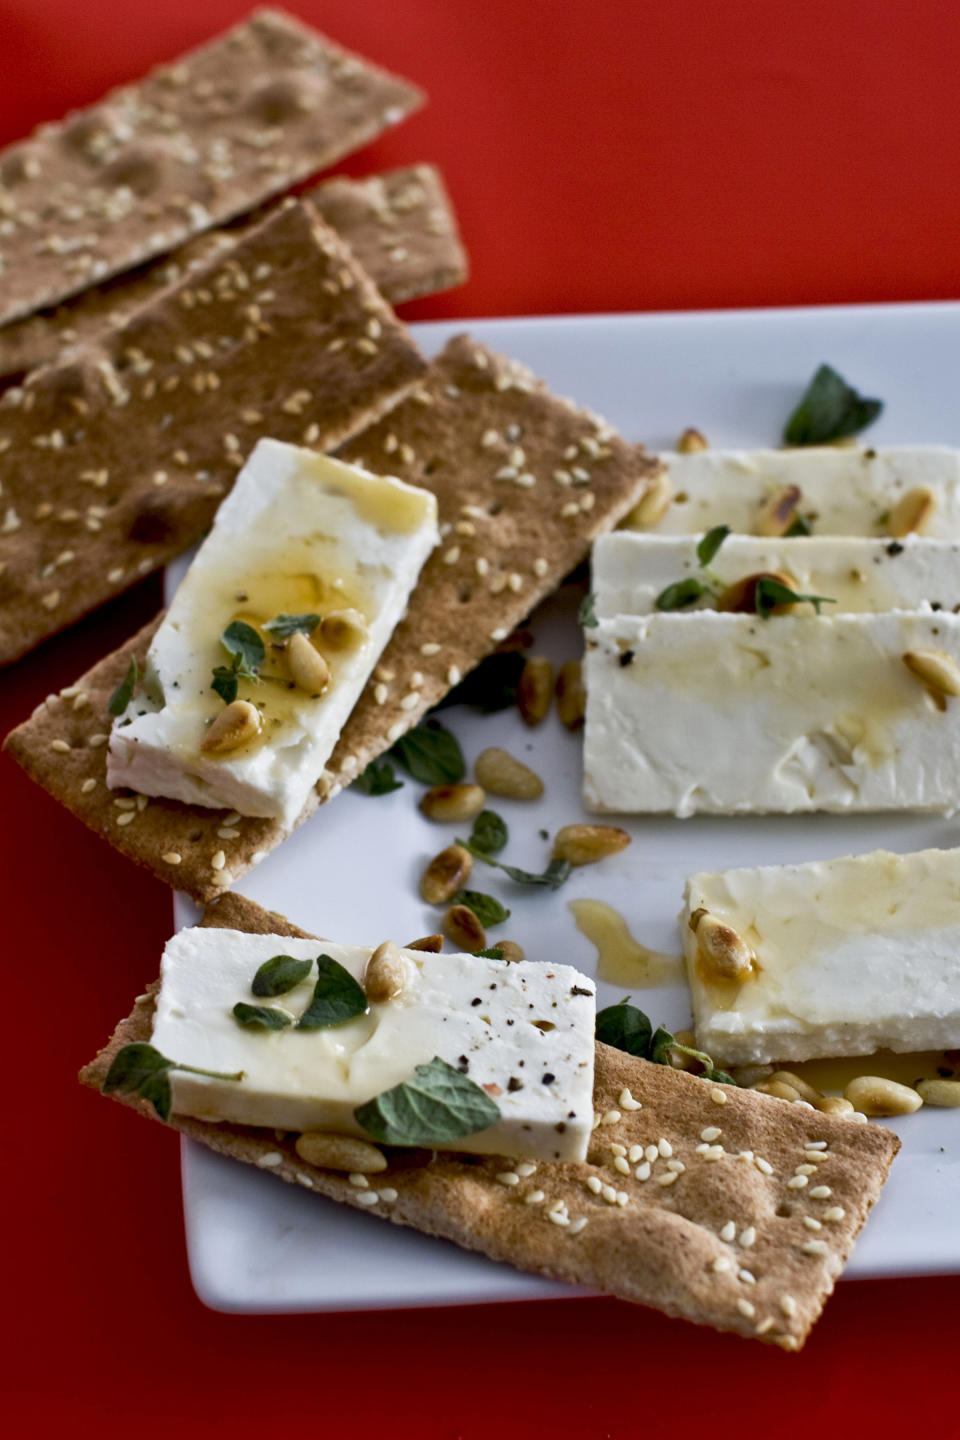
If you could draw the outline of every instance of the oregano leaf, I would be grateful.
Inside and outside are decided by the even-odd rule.
[[[500,1109],[483,1089],[459,1070],[436,1056],[431,1062],[417,1066],[411,1080],[398,1084],[355,1110],[354,1117],[363,1130],[379,1143],[400,1146],[427,1146],[450,1143],[487,1129],[500,1119]]]

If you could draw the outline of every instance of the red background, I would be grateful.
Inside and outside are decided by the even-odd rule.
[[[185,1265],[176,1139],[77,1088],[73,1077],[154,970],[170,917],[169,893],[89,835],[3,760],[0,764],[0,867],[6,958],[5,1289],[7,1422],[45,1421],[65,1435],[257,1434],[265,1427],[438,1437],[629,1436],[678,1424],[789,1436],[927,1433],[943,1440],[960,1434],[954,1379],[958,1279],[842,1284],[802,1356],[791,1357],[603,1300],[388,1314],[248,1319],[207,1313],[192,1294]],[[427,158],[443,165],[473,257],[468,287],[406,309],[410,318],[956,297],[960,224],[960,7],[952,0],[589,0],[291,0],[291,7],[339,40],[421,83],[430,107],[345,165],[353,174]],[[5,141],[200,41],[245,13],[240,1],[0,0],[0,141]],[[153,580],[2,675],[0,725],[4,731],[154,612],[160,591]]]

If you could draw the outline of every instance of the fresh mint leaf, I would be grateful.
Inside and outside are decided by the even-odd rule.
[[[729,526],[722,524],[712,528],[702,537],[697,546],[697,555],[700,566],[705,568],[710,564],[731,531]]]
[[[463,888],[455,895],[453,903],[464,905],[474,913],[485,928],[505,922],[511,913],[498,899],[483,892]]]
[[[244,1002],[238,1002],[233,1008],[232,1015],[238,1023],[246,1027],[277,1031],[285,1028],[292,1023],[291,1017],[283,1011],[273,1007],[254,1006]]]
[[[234,668],[242,678],[253,678],[257,675],[265,657],[265,649],[261,637],[253,627],[243,621],[233,621],[224,631],[220,638],[220,642],[223,647],[234,660]]]
[[[596,1016],[595,1034],[598,1041],[640,1058],[648,1058],[652,1032],[652,1025],[645,1013],[629,1003],[626,998],[617,1004],[599,1011]]]
[[[387,760],[374,760],[370,762],[362,773],[351,784],[362,793],[375,796],[389,793],[403,787],[403,782],[396,779],[392,765]]]
[[[797,513],[788,529],[785,531],[784,538],[806,537],[813,535],[813,528],[809,521],[802,515]]]
[[[820,364],[785,427],[783,437],[786,444],[797,446],[823,445],[859,433],[880,415],[884,407],[882,400],[863,397],[828,364]]]
[[[757,616],[768,620],[774,607],[781,605],[808,602],[813,604],[818,615],[822,603],[837,603],[832,597],[797,593],[781,582],[769,576],[763,576],[757,580],[754,592],[754,605]]]
[[[222,698],[226,704],[230,704],[237,698],[238,688],[238,674],[235,667],[219,666],[213,668],[213,678],[210,688]]]
[[[578,624],[585,628],[594,628],[599,624],[595,609],[596,599],[594,593],[588,593],[582,600],[578,609]]]
[[[391,753],[415,779],[429,786],[457,783],[466,775],[466,766],[460,746],[455,736],[436,722],[428,722],[409,731],[397,741]]]
[[[280,638],[288,638],[298,632],[310,635],[320,622],[321,617],[316,613],[293,614],[281,613],[273,619],[265,624],[263,628]]]
[[[519,649],[494,653],[484,660],[441,700],[436,708],[445,708],[458,704],[464,704],[485,713],[495,713],[514,705],[520,677],[526,662],[523,654]]]
[[[501,946],[494,946],[486,949],[475,952],[474,958],[483,958],[499,960],[503,959],[503,951]]]
[[[265,961],[258,969],[251,984],[251,992],[259,998],[271,998],[286,994],[307,977],[312,965],[312,960],[299,960],[287,955],[280,954]]]
[[[113,692],[108,703],[108,713],[115,717],[122,715],[129,705],[134,695],[137,686],[139,675],[138,663],[135,657],[131,655],[125,677]]]
[[[486,855],[497,854],[507,843],[509,836],[507,825],[498,813],[485,809],[475,818],[470,839],[470,846]]]
[[[673,611],[691,605],[704,594],[709,593],[708,587],[695,577],[691,576],[671,584],[664,588],[657,597],[655,603],[658,610],[665,611]]]
[[[368,1006],[364,991],[351,974],[341,965],[329,956],[321,955],[316,959],[319,975],[310,1004],[297,1022],[297,1028],[311,1030],[338,1026],[365,1012]]]
[[[102,1087],[105,1094],[117,1092],[137,1095],[151,1103],[159,1117],[165,1121],[170,1117],[172,1096],[169,1078],[170,1071],[180,1071],[224,1080],[239,1081],[244,1078],[244,1071],[232,1073],[212,1071],[173,1061],[164,1056],[150,1044],[143,1042],[134,1042],[121,1048],[114,1057]]]
[[[354,1110],[354,1117],[365,1132],[381,1144],[400,1146],[430,1146],[449,1143],[487,1129],[500,1119],[500,1109],[480,1086],[442,1059],[436,1057],[428,1063],[417,1066],[412,1079],[395,1086]]]

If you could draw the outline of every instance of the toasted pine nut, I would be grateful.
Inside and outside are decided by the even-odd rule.
[[[744,979],[751,973],[755,957],[749,946],[734,929],[701,907],[692,913],[689,923],[690,929],[696,934],[699,953],[707,967],[719,978],[734,980]]]
[[[788,1070],[777,1070],[769,1077],[771,1081],[778,1081],[790,1085],[799,1095],[803,1099],[815,1105],[817,1100],[823,1098],[821,1092],[801,1077]]]
[[[438,953],[443,949],[444,935],[435,933],[410,942],[404,948],[410,950]]]
[[[668,471],[664,467],[651,481],[637,505],[630,511],[624,522],[625,528],[651,528],[661,520],[671,504],[673,491],[672,483]],[[698,448],[706,448],[705,444]],[[692,434],[697,432],[686,432]]]
[[[444,915],[444,932],[451,942],[469,954],[488,948],[486,933],[478,917],[466,905],[454,905]]]
[[[911,533],[922,533],[932,517],[936,506],[936,498],[934,493],[928,486],[918,486],[905,493],[893,508],[889,516],[886,528],[889,535],[896,538],[905,536]]]
[[[937,1107],[960,1107],[960,1080],[944,1078],[929,1078],[918,1083],[917,1090],[925,1104]]]
[[[758,584],[762,579],[774,580],[793,589],[795,585],[793,578],[784,572],[755,572],[734,582],[723,590],[717,598],[716,605],[717,610],[730,613],[756,613],[756,593]],[[773,606],[770,612],[778,615],[790,612],[795,608],[792,604]]]
[[[788,1101],[793,1102],[802,1099],[799,1093],[793,1086],[781,1081],[766,1080],[749,1087],[755,1091]]]
[[[434,857],[421,878],[420,889],[421,896],[427,904],[438,905],[447,903],[459,889],[463,887],[470,875],[473,864],[472,856],[463,846],[451,845]]]
[[[261,726],[260,712],[250,702],[243,700],[234,700],[216,717],[208,729],[200,747],[202,752],[216,754],[231,751],[246,743],[259,733]]]
[[[769,1079],[773,1072],[772,1064],[757,1064],[729,1067],[729,1072],[739,1087],[750,1088],[755,1084]]]
[[[555,836],[552,854],[554,859],[567,861],[574,866],[580,866],[596,862],[621,851],[630,844],[631,838],[627,832],[615,826],[587,824],[573,824],[562,827]]]
[[[782,536],[791,525],[795,517],[796,510],[801,498],[801,492],[798,486],[791,484],[771,496],[762,504],[755,522],[754,530],[757,535],[769,537]]]
[[[408,963],[394,942],[386,940],[374,950],[367,964],[363,984],[367,999],[373,1003],[382,1003],[401,994],[408,980]]]
[[[518,943],[508,940],[502,940],[498,939],[495,946],[501,950],[501,960],[510,963],[517,963],[524,960],[525,956],[524,950]]]
[[[581,665],[579,661],[568,661],[561,666],[556,681],[556,699],[558,715],[566,729],[572,732],[578,731],[584,726],[586,697],[582,677]]]
[[[696,428],[688,427],[682,433],[677,443],[677,451],[682,454],[697,453],[708,449],[708,442],[704,435]]]
[[[340,1135],[317,1132],[304,1132],[296,1138],[295,1147],[298,1156],[307,1163],[316,1167],[348,1173],[367,1174],[381,1172],[387,1168],[387,1160],[381,1151],[374,1145],[364,1140]]]
[[[284,655],[288,672],[297,687],[313,695],[321,695],[330,684],[330,668],[324,657],[320,654],[307,636],[298,630],[288,639]]]
[[[854,1108],[851,1102],[843,1096],[825,1095],[813,1102],[815,1109],[822,1113],[837,1115],[850,1114],[854,1112]]]
[[[439,823],[451,823],[473,818],[483,809],[487,797],[481,786],[468,783],[459,783],[435,786],[424,794],[419,803],[419,808],[426,818]]]
[[[481,752],[475,763],[474,770],[477,781],[491,793],[505,798],[520,799],[534,799],[542,795],[544,788],[542,780],[533,770],[501,748],[491,747]]]
[[[368,633],[367,626],[363,616],[357,610],[350,608],[331,612],[322,618],[320,629],[320,634],[324,647],[335,652],[356,649],[367,640]]]
[[[903,653],[902,659],[909,671],[925,685],[940,709],[945,709],[945,696],[960,696],[960,669],[952,656],[940,650],[917,650]]]
[[[549,659],[543,656],[533,656],[527,659],[519,679],[516,696],[516,702],[522,718],[527,725],[533,727],[539,725],[546,717],[553,697],[554,677],[553,665]]]
[[[883,1077],[864,1075],[851,1080],[845,1088],[844,1095],[860,1113],[876,1116],[888,1116],[912,1113],[922,1106],[924,1100],[915,1089]]]

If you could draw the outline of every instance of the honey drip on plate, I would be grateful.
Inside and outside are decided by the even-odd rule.
[[[631,988],[644,988],[676,983],[682,978],[683,967],[682,957],[653,950],[643,945],[632,936],[625,920],[616,910],[605,902],[593,899],[571,900],[569,906],[578,929],[597,948],[597,979]]]

